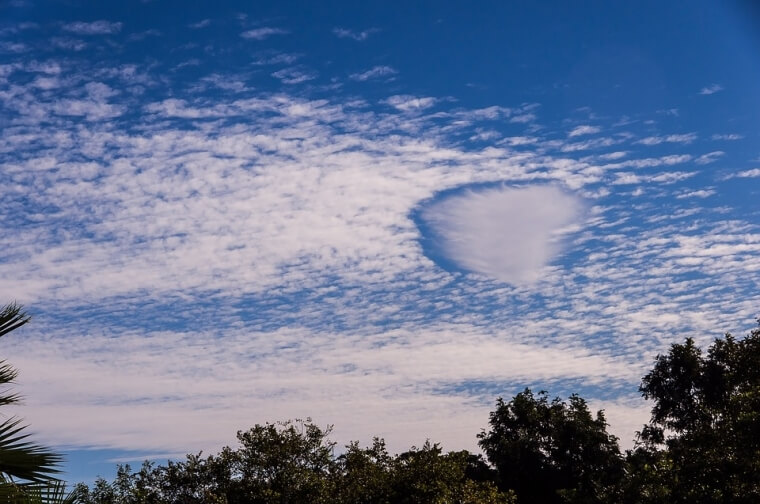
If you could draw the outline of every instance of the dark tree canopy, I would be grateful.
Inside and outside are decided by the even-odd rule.
[[[497,471],[500,488],[514,490],[520,504],[545,504],[565,502],[605,502],[615,491],[623,475],[623,462],[616,438],[606,431],[607,423],[601,410],[593,417],[584,400],[574,394],[566,403],[557,398],[549,402],[547,392],[541,392],[536,396],[528,388],[506,403],[500,398],[495,411],[490,415],[490,430],[479,435],[481,448]]]
[[[640,390],[645,398],[654,401],[651,420],[640,433],[639,457],[647,457],[661,468],[657,475],[669,490],[667,498],[669,502],[711,503],[730,502],[760,502],[760,329],[754,329],[745,339],[738,340],[729,334],[713,342],[705,356],[690,337],[682,344],[673,344],[668,354],[657,356],[653,369],[643,378]]]
[[[240,504],[330,503],[339,504],[424,504],[511,504],[515,501],[510,493],[500,492],[492,482],[473,479],[468,474],[478,466],[479,458],[466,452],[443,453],[439,446],[426,443],[419,449],[415,448],[396,456],[389,455],[382,440],[376,438],[370,447],[362,448],[356,443],[349,444],[341,455],[335,456],[335,444],[327,439],[331,429],[321,429],[308,420],[275,424],[257,425],[248,431],[238,433],[239,448],[224,448],[219,454],[206,457],[191,455],[183,462],[169,462],[165,467],[147,463],[137,472],[132,472],[129,466],[121,466],[112,484],[100,478],[91,489],[82,484],[77,487],[76,494],[79,501],[85,504],[215,503]]]

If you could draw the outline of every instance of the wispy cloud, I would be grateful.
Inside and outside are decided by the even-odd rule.
[[[512,123],[521,123],[521,124],[533,122],[536,118],[535,114],[530,113],[526,113],[524,114],[516,115],[510,119],[511,124]]]
[[[697,134],[692,132],[693,133],[679,134],[675,134],[663,136],[651,136],[638,140],[636,143],[644,145],[658,145],[664,143],[677,143],[688,144],[694,142],[697,138]]]
[[[226,331],[224,345],[219,345],[214,332],[153,332],[146,334],[128,332],[59,337],[44,342],[37,334],[24,345],[10,347],[8,358],[24,370],[46,366],[47,373],[30,375],[23,386],[35,403],[25,406],[26,418],[41,432],[56,432],[55,442],[66,444],[91,444],[154,450],[190,451],[215,448],[242,426],[259,418],[264,409],[270,418],[287,418],[295,410],[305,410],[321,423],[339,417],[336,434],[343,440],[368,438],[367,426],[353,413],[358,407],[380,432],[408,415],[410,403],[416,419],[444,415],[459,431],[447,440],[447,447],[474,448],[475,434],[488,416],[491,401],[475,404],[460,396],[447,397],[435,392],[438,384],[489,380],[582,379],[606,385],[634,379],[637,369],[624,359],[569,344],[550,346],[514,341],[507,332],[491,333],[466,324],[438,324],[419,330],[401,329],[386,333],[364,332],[359,338],[295,328],[266,332],[242,330]],[[394,449],[405,449],[430,435],[431,423],[415,419],[387,440]],[[78,391],[75,397],[64,398],[50,390],[44,375],[58,376],[61,389]],[[183,382],[194,386],[180,387]],[[115,439],[112,432],[122,433]]]
[[[378,32],[379,30],[375,28],[370,29],[361,31],[355,31],[344,28],[337,27],[332,30],[333,34],[340,38],[349,38],[358,41],[363,41],[369,38],[373,34]]]
[[[112,22],[104,20],[97,20],[99,21],[87,22],[76,22],[68,23],[63,25],[63,30],[80,35],[98,35],[115,34],[121,31],[123,24],[120,22]]]
[[[86,48],[87,44],[83,40],[67,37],[54,37],[50,39],[50,44],[54,47],[69,50],[76,51],[80,51]]]
[[[403,112],[422,111],[435,105],[438,100],[432,97],[417,97],[409,95],[394,95],[385,100],[385,103]]]
[[[0,53],[23,53],[29,51],[30,49],[28,45],[23,43],[17,42],[4,41],[0,41]]]
[[[676,199],[697,198],[707,198],[717,193],[714,189],[699,189],[701,190],[686,191],[676,194]]]
[[[368,70],[363,72],[351,74],[349,77],[350,79],[358,81],[365,81],[379,78],[383,77],[387,77],[399,73],[391,67],[387,66],[375,66]]]
[[[272,27],[262,27],[248,30],[241,33],[240,36],[246,39],[257,40],[263,40],[275,35],[285,35],[289,33],[289,31],[284,29]]]
[[[696,164],[703,165],[709,164],[718,161],[726,153],[722,151],[712,151],[714,152],[707,153],[697,157],[694,161]]]
[[[701,95],[710,95],[718,92],[723,90],[725,88],[719,84],[712,84],[710,85],[702,88],[699,93]]]
[[[574,137],[591,134],[595,134],[600,132],[601,130],[599,127],[587,125],[581,125],[576,127],[568,133],[568,137]]]
[[[291,65],[299,59],[300,55],[289,53],[272,52],[260,54],[253,60],[252,64],[259,66],[268,65]]]
[[[711,138],[713,139],[711,140],[726,140],[731,141],[740,140],[744,138],[744,136],[739,134],[731,133],[733,134],[713,134]]]
[[[317,74],[312,70],[302,67],[288,67],[272,73],[271,75],[285,84],[289,84],[289,85],[302,83],[316,78]]]
[[[735,178],[755,178],[760,177],[760,168],[753,168],[755,169],[746,170],[724,176],[724,180]]]
[[[42,51],[8,56],[0,68],[0,180],[5,190],[0,206],[7,232],[0,236],[0,291],[39,312],[22,339],[5,341],[4,356],[23,370],[24,415],[50,443],[175,450],[215,449],[251,423],[310,414],[321,422],[335,422],[344,441],[382,434],[402,449],[429,436],[451,448],[471,448],[496,395],[510,395],[525,386],[576,392],[607,408],[615,432],[629,442],[645,407],[630,396],[655,355],[685,335],[711,336],[751,325],[760,300],[755,279],[760,267],[760,231],[739,198],[727,199],[711,170],[694,167],[697,160],[719,157],[685,140],[660,142],[657,155],[634,140],[648,135],[645,115],[619,133],[568,140],[567,121],[541,117],[541,129],[509,120],[539,113],[535,105],[501,104],[471,108],[446,97],[399,91],[379,104],[377,94],[295,85],[317,75],[278,53],[252,53],[255,62],[289,67],[234,69],[206,66],[201,54],[188,54],[172,62],[196,60],[189,82],[151,63],[117,62],[85,52],[58,58]],[[325,82],[347,73],[320,66]],[[746,169],[732,177],[760,177],[760,169]],[[612,127],[602,118],[593,119],[602,132]],[[447,417],[445,429],[428,419]]]
[[[197,29],[204,28],[210,25],[212,20],[208,19],[204,19],[197,22],[188,24],[188,27],[192,29]]]

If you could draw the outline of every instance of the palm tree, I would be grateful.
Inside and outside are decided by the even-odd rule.
[[[48,449],[29,440],[29,433],[25,432],[26,425],[18,417],[9,417],[0,423],[0,503],[39,503],[66,502],[64,482],[54,479],[53,475],[60,473],[58,467],[62,460],[61,456]],[[0,309],[0,337],[26,324],[31,319],[17,304],[12,303]],[[5,361],[0,359],[0,406],[18,403],[20,399],[18,395],[9,391],[5,386],[11,384],[17,376],[18,371]]]

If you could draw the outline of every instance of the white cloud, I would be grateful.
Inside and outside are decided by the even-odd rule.
[[[429,438],[446,441],[447,449],[474,448],[478,431],[487,420],[492,398],[478,405],[460,395],[443,396],[435,390],[446,384],[473,381],[549,382],[572,378],[607,386],[637,379],[640,370],[625,359],[568,343],[551,344],[518,342],[504,329],[495,333],[466,324],[438,324],[423,328],[349,334],[313,331],[296,327],[267,332],[247,330],[227,330],[221,345],[215,332],[132,332],[72,335],[35,333],[21,344],[7,346],[5,356],[23,371],[18,388],[29,398],[23,408],[24,415],[46,441],[59,445],[100,446],[136,450],[164,450],[186,452],[213,449],[254,423],[309,415],[321,422],[334,422],[343,442],[394,432],[387,440],[398,451]],[[429,421],[435,417],[447,417],[446,425]]]
[[[668,143],[678,143],[687,144],[691,143],[697,139],[696,133],[689,133],[685,134],[676,134],[664,136],[652,136],[644,138],[635,143],[646,145],[656,145],[667,142]]]
[[[600,132],[602,129],[596,126],[585,125],[581,125],[576,127],[568,133],[568,137],[574,137],[591,134],[595,134]]]
[[[210,25],[212,20],[208,19],[204,19],[194,23],[188,24],[188,27],[194,29],[198,29],[206,27]]]
[[[576,224],[582,213],[582,205],[579,200],[554,187],[548,186],[535,186],[524,188],[501,188],[467,192],[463,194],[446,198],[425,209],[423,217],[441,239],[440,246],[446,256],[465,269],[483,274],[513,284],[532,283],[539,279],[543,269],[560,250],[557,232],[572,224]]]
[[[584,150],[595,149],[612,146],[623,142],[622,139],[607,137],[601,137],[572,143],[563,144],[561,148],[561,152],[575,152]]]
[[[511,146],[516,146],[531,145],[537,143],[539,139],[537,137],[527,136],[514,136],[512,137],[508,137],[503,140],[506,143]]]
[[[123,24],[120,22],[112,22],[104,20],[100,20],[92,22],[74,22],[63,25],[63,30],[81,35],[95,35],[114,34],[121,31]]]
[[[355,31],[343,28],[333,28],[333,34],[340,38],[349,38],[358,41],[363,41],[369,38],[370,35],[379,31],[379,30],[374,28],[362,31]]]
[[[25,44],[20,42],[0,41],[0,52],[9,53],[23,53],[28,51],[31,49]]]
[[[721,85],[717,84],[712,84],[712,85],[705,87],[702,88],[699,93],[701,95],[710,95],[718,92],[723,90],[724,89]]]
[[[724,179],[739,178],[755,178],[760,177],[760,168],[753,169],[742,171],[732,174],[727,175]]]
[[[728,140],[730,141],[743,139],[744,137],[743,135],[737,134],[713,134],[711,138],[713,139],[711,140]]]
[[[709,164],[715,162],[726,154],[722,151],[714,151],[709,153],[704,154],[698,157],[694,161],[695,163],[701,165]]]
[[[666,172],[650,175],[643,175],[626,172],[620,172],[615,174],[615,179],[610,183],[617,185],[639,184],[644,182],[651,183],[672,184],[692,177],[696,175],[696,172]]]
[[[301,67],[288,67],[272,73],[271,75],[285,84],[289,84],[289,85],[302,83],[316,78],[317,74],[312,70]]]
[[[9,231],[0,237],[0,298],[21,300],[39,314],[4,355],[22,370],[20,390],[28,399],[21,412],[45,437],[59,443],[128,447],[216,448],[252,423],[309,415],[338,424],[344,440],[382,434],[402,450],[428,436],[448,447],[472,447],[496,394],[508,396],[525,386],[608,397],[635,393],[639,378],[656,354],[689,333],[703,339],[752,326],[760,298],[754,278],[760,269],[760,238],[755,221],[714,193],[711,205],[698,204],[713,188],[681,182],[697,174],[676,168],[699,154],[671,154],[645,158],[635,149],[577,157],[574,152],[630,139],[621,135],[566,144],[566,122],[548,122],[539,129],[491,143],[512,116],[533,113],[531,106],[469,108],[444,97],[395,96],[379,108],[376,99],[323,89],[291,88],[270,80],[276,92],[240,87],[241,76],[211,73],[183,86],[169,81],[161,68],[100,62],[70,54],[60,60],[15,55],[0,70],[2,215]],[[509,284],[482,273],[465,275],[443,269],[420,243],[424,233],[410,216],[417,206],[442,191],[485,183],[540,185],[548,192],[514,211],[500,199],[477,205],[449,212],[450,218],[475,237],[469,245],[507,240],[503,225],[528,238],[499,245],[513,252],[511,262],[482,250],[462,252],[486,257],[474,266],[505,276],[510,270],[523,283]],[[639,406],[615,399],[614,432],[634,414]],[[551,187],[574,188],[591,208],[564,228],[562,219],[579,215],[577,199]],[[474,145],[466,139],[482,135],[487,145]],[[129,91],[138,84],[149,89],[143,96]],[[277,53],[256,53],[252,58],[275,59]],[[526,271],[514,272],[514,263],[528,261]],[[508,213],[497,223],[489,209]],[[228,84],[233,94],[208,88]],[[746,170],[740,175],[760,177],[760,170]],[[615,185],[616,176],[637,185]],[[537,251],[529,261],[520,252]]]
[[[289,34],[289,31],[280,28],[270,27],[263,27],[249,30],[242,32],[240,36],[247,39],[258,40],[263,40],[270,37],[274,35],[284,35]]]
[[[682,192],[676,195],[676,198],[680,199],[693,198],[706,198],[715,194],[717,192],[713,189],[702,189],[700,190],[688,191]]]
[[[510,120],[511,123],[529,123],[535,121],[536,117],[534,114],[530,113],[526,113],[524,114],[513,116]]]
[[[604,160],[615,160],[620,159],[628,155],[628,152],[624,151],[616,151],[610,153],[599,155],[598,158]]]
[[[264,53],[255,58],[252,63],[257,66],[264,65],[277,65],[281,64],[290,65],[296,62],[301,57],[297,54],[285,53]]]
[[[87,44],[81,40],[68,37],[54,37],[50,39],[50,43],[55,47],[68,50],[76,51],[80,51],[86,48]]]
[[[351,74],[349,77],[350,79],[358,81],[365,81],[382,77],[387,77],[399,73],[391,67],[387,66],[376,66],[364,72]]]
[[[385,100],[385,103],[403,112],[420,111],[434,106],[438,100],[432,97],[417,97],[409,95],[394,95]]]

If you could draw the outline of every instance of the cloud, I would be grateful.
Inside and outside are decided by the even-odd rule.
[[[540,277],[542,270],[560,250],[558,235],[562,229],[572,224],[577,224],[582,212],[582,205],[579,200],[554,187],[548,186],[535,186],[526,188],[501,188],[467,192],[463,194],[446,198],[425,209],[423,217],[439,238],[441,250],[448,258],[467,270],[483,274],[511,284],[533,283]]]
[[[332,32],[335,35],[340,38],[349,38],[358,41],[363,41],[369,38],[370,35],[379,31],[378,29],[374,28],[362,31],[355,31],[343,28],[334,28]]]
[[[714,189],[702,189],[698,190],[682,192],[676,195],[676,198],[680,199],[691,198],[707,198],[717,193]]]
[[[658,145],[664,143],[676,143],[689,144],[697,139],[697,133],[688,133],[686,134],[676,134],[664,136],[650,136],[637,141],[636,143],[644,145]]]
[[[300,55],[296,54],[271,52],[269,53],[262,53],[253,60],[252,64],[259,66],[268,65],[279,65],[283,64],[287,65],[291,65],[299,59]]]
[[[112,22],[104,20],[98,20],[100,21],[86,22],[78,22],[68,23],[63,25],[63,30],[81,35],[100,35],[120,33],[123,25],[121,22]]]
[[[615,160],[620,159],[628,155],[628,152],[624,151],[614,151],[616,152],[612,152],[598,156],[599,159],[606,160]]]
[[[135,33],[130,34],[127,39],[130,41],[140,41],[145,39],[149,37],[159,37],[163,35],[159,30],[150,29],[141,32]]]
[[[23,409],[25,416],[45,440],[58,444],[183,452],[214,449],[240,429],[266,419],[289,418],[303,411],[321,422],[335,422],[341,441],[369,438],[395,428],[388,440],[394,449],[402,450],[431,436],[437,440],[444,435],[442,426],[429,423],[430,418],[445,416],[458,433],[447,435],[447,448],[475,448],[475,435],[486,420],[492,399],[476,405],[459,395],[444,396],[436,390],[447,385],[472,381],[513,381],[579,379],[608,386],[637,378],[638,368],[622,358],[565,343],[551,345],[513,341],[507,331],[491,332],[468,324],[440,324],[418,329],[399,329],[387,332],[363,332],[360,337],[294,327],[268,332],[228,329],[220,346],[216,332],[128,332],[74,335],[48,334],[48,339],[38,332],[22,344],[9,346],[7,359],[25,372],[21,381],[25,395],[30,397]],[[53,377],[60,388],[77,393],[64,398],[49,387]]]
[[[521,136],[515,136],[513,137],[509,137],[502,140],[506,143],[511,146],[516,146],[531,145],[537,143],[539,139],[537,137]]]
[[[536,118],[535,114],[529,113],[524,113],[526,114],[517,115],[511,118],[510,121],[512,123],[528,123],[533,122]]]
[[[607,147],[623,142],[624,140],[619,138],[603,137],[590,139],[585,141],[563,144],[561,148],[562,152],[575,152],[585,150]]]
[[[709,153],[704,154],[698,157],[694,161],[695,163],[701,165],[709,164],[715,162],[726,154],[722,151],[714,151]]]
[[[566,122],[550,113],[544,124],[515,137],[511,117],[537,113],[533,105],[469,107],[448,97],[398,94],[379,104],[375,93],[286,83],[314,74],[302,66],[248,86],[259,67],[234,73],[199,58],[191,80],[177,79],[164,67],[69,52],[61,59],[30,38],[30,53],[10,54],[0,66],[0,179],[5,190],[0,205],[6,231],[0,238],[0,298],[20,300],[36,313],[32,324],[4,342],[4,356],[22,370],[18,391],[29,399],[20,411],[50,444],[215,450],[252,423],[312,415],[321,423],[336,423],[342,440],[382,435],[402,450],[429,437],[449,448],[473,448],[495,396],[508,397],[528,385],[564,395],[574,392],[615,411],[613,430],[627,440],[644,401],[630,399],[653,357],[687,335],[709,342],[713,336],[752,328],[759,302],[755,273],[760,270],[760,234],[745,197],[755,186],[736,183],[731,195],[704,184],[713,176],[679,166],[701,159],[699,150],[687,143],[662,141],[658,157],[632,140],[648,136],[645,113],[625,127],[630,133],[568,141]],[[426,249],[432,226],[417,227],[414,210],[445,193],[435,218],[450,248]],[[250,55],[263,64],[293,65],[273,51]],[[346,75],[321,68],[325,82]],[[729,125],[712,124],[702,138]],[[603,132],[609,128],[605,118],[595,118]],[[760,177],[758,169],[736,175]],[[493,188],[467,193],[468,186]]]
[[[281,81],[282,83],[290,85],[302,83],[316,78],[317,76],[316,72],[302,67],[288,67],[272,73],[271,75]]]
[[[204,19],[194,23],[188,24],[188,27],[192,29],[197,29],[204,28],[210,25],[212,20],[208,19]]]
[[[739,140],[743,139],[745,137],[743,135],[732,133],[734,134],[713,134],[711,138],[713,139],[711,140],[726,140],[730,141]]]
[[[365,81],[382,77],[385,77],[397,74],[398,72],[391,67],[387,66],[376,66],[364,72],[351,74],[349,77],[350,79],[358,81]]]
[[[54,37],[50,39],[51,45],[58,48],[75,51],[80,51],[86,48],[87,44],[82,40],[66,37]]]
[[[23,53],[29,51],[30,49],[27,44],[19,42],[0,41],[0,52],[5,53]]]
[[[724,179],[725,180],[733,178],[755,178],[760,177],[760,168],[751,169],[743,171],[732,174],[727,175]]]
[[[420,111],[434,106],[438,100],[432,97],[417,97],[409,95],[394,95],[385,100],[385,103],[403,112]]]
[[[587,125],[582,125],[576,127],[568,133],[568,137],[574,137],[591,134],[599,133],[601,130],[599,127]]]
[[[702,88],[699,93],[701,95],[710,95],[718,92],[723,90],[724,89],[721,85],[717,84],[712,84],[712,85],[705,87]]]
[[[284,35],[289,34],[289,31],[280,28],[268,27],[259,28],[248,30],[241,33],[240,36],[246,39],[257,40],[263,40],[268,38],[274,35]]]
[[[649,183],[672,184],[692,177],[696,175],[696,172],[665,172],[649,175],[643,175],[626,172],[620,172],[615,174],[615,179],[611,183],[615,185],[621,185],[645,183]]]

